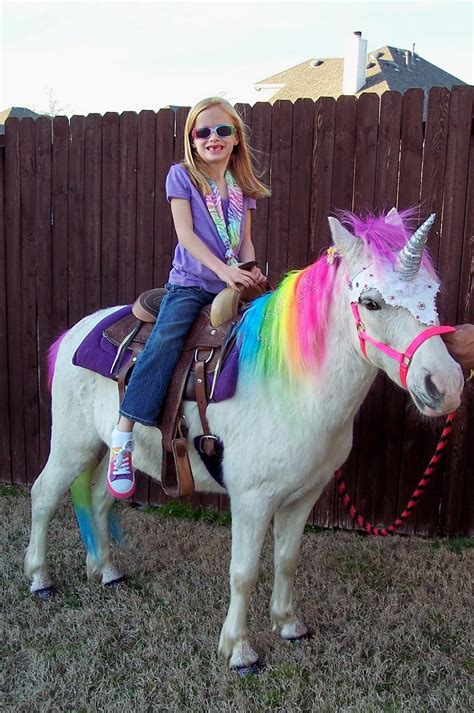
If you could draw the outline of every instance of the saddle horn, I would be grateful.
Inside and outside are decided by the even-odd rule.
[[[433,213],[428,218],[416,231],[407,242],[400,252],[397,259],[395,270],[399,275],[400,279],[407,281],[411,280],[418,273],[421,263],[423,250],[428,238],[429,231],[437,215]]]

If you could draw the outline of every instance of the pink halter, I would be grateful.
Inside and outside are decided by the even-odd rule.
[[[400,380],[403,387],[407,390],[407,377],[408,371],[413,355],[418,348],[424,341],[433,336],[446,333],[451,333],[456,331],[455,327],[445,326],[439,326],[429,327],[415,337],[403,353],[398,352],[387,345],[379,342],[366,333],[358,308],[357,303],[353,302],[351,304],[353,314],[356,324],[361,349],[367,360],[366,341],[400,363]]]

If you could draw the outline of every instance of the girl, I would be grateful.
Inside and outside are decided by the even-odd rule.
[[[251,238],[251,209],[255,209],[255,199],[270,195],[270,191],[256,177],[250,156],[242,120],[230,103],[218,96],[201,101],[192,108],[187,118],[184,137],[185,159],[181,164],[172,166],[166,180],[166,190],[178,239],[168,283],[156,323],[144,349],[137,361],[120,408],[119,420],[112,434],[107,486],[110,493],[116,498],[128,498],[135,491],[135,480],[131,457],[134,445],[132,431],[135,422],[151,426],[156,425],[168,386],[189,330],[202,307],[211,302],[216,294],[228,285],[235,289],[265,281],[258,266],[249,271],[240,269],[239,263],[255,260],[255,251]]]

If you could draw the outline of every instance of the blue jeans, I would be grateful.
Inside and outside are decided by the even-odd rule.
[[[148,340],[135,365],[120,408],[120,415],[145,425],[156,425],[165,397],[168,386],[180,356],[187,335],[202,307],[212,302],[215,295],[200,287],[184,287],[167,283],[166,293],[162,301],[158,317]]]

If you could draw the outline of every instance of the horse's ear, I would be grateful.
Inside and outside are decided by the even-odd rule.
[[[338,253],[350,262],[357,257],[363,248],[360,240],[349,232],[340,222],[340,221],[333,217],[329,217],[328,220],[333,241]]]
[[[395,207],[392,207],[385,217],[384,222],[393,225],[397,227],[403,228],[404,226],[402,219]]]

